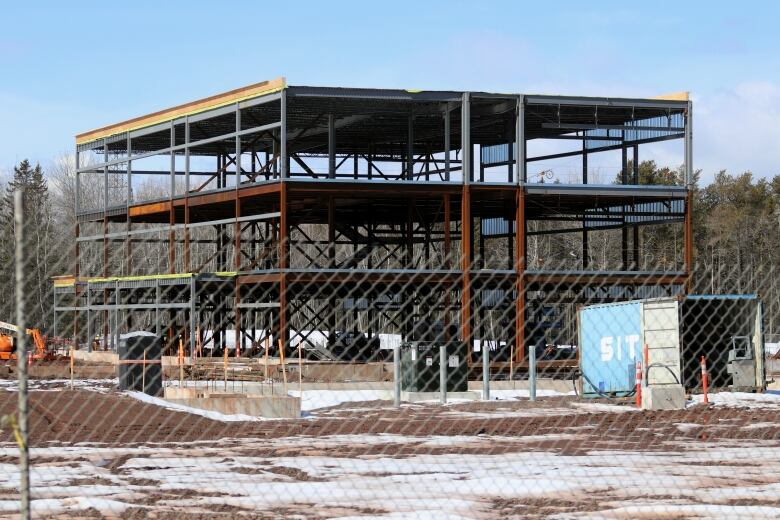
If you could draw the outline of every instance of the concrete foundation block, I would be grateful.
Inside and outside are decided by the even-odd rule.
[[[642,409],[647,410],[677,410],[685,408],[686,401],[684,389],[682,385],[657,385],[642,388]]]
[[[428,401],[436,401],[440,400],[441,394],[438,392],[415,392],[401,391],[401,401],[412,403]],[[462,400],[479,400],[481,395],[479,392],[469,391],[463,392],[447,392],[447,401]]]
[[[300,418],[301,412],[301,401],[299,397],[283,396],[250,396],[238,394],[224,394],[210,393],[187,397],[188,392],[179,391],[191,389],[175,389],[176,391],[169,393],[166,388],[166,401],[190,407],[217,412],[228,415],[243,415],[266,418],[287,418],[291,419]],[[167,397],[174,394],[178,397]]]

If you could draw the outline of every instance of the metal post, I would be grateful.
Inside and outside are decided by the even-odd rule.
[[[29,457],[27,421],[27,361],[28,343],[26,331],[26,301],[24,259],[26,258],[24,248],[24,240],[25,236],[23,210],[23,193],[20,189],[14,193],[15,260],[16,296],[17,346],[18,400],[19,455],[21,501],[20,506],[20,515],[22,519],[30,519],[29,468]]]
[[[583,214],[582,249],[582,268],[586,270],[589,266],[589,243],[588,238],[587,220]],[[582,150],[583,150],[582,159],[582,180],[583,184],[588,184],[588,157],[586,139],[583,139]]]
[[[441,404],[446,404],[447,400],[447,361],[446,346],[443,345],[439,347],[440,381],[440,394]]]
[[[414,116],[410,115],[408,118],[407,152],[407,165],[406,180],[413,180],[414,174]]]
[[[685,128],[684,132],[685,148],[685,152],[684,156],[685,160],[685,182],[689,190],[692,189],[693,183],[692,147],[692,104],[689,100],[686,112]]]
[[[333,115],[329,113],[328,118],[328,178],[336,178],[336,159],[335,124],[335,120]]]
[[[394,405],[399,408],[401,404],[401,358],[400,345],[395,345],[393,348],[393,371],[394,393]]]
[[[196,297],[195,276],[193,275],[190,281],[190,300],[189,304],[190,308],[189,339],[190,354],[193,359],[195,358],[196,336],[196,324],[198,320],[196,305]]]
[[[280,155],[279,155],[281,166],[281,179],[287,179],[289,175],[289,169],[287,143],[287,89],[281,91],[280,124]]]
[[[536,401],[536,383],[537,385],[536,376],[536,348],[533,344],[529,350],[529,397],[530,401]]]
[[[518,184],[524,184],[526,181],[526,163],[525,158],[526,154],[525,131],[525,107],[524,98],[522,95],[518,101],[517,117],[516,144],[516,174]]]
[[[159,280],[155,280],[155,334],[159,339],[161,332],[160,308],[161,292],[159,284]]]
[[[88,282],[87,284],[87,310],[86,308],[87,316],[87,343],[88,351],[92,353],[93,347],[93,341],[94,335],[93,330],[92,315],[91,310],[92,300],[91,289]],[[56,337],[56,330],[55,335]]]
[[[461,145],[462,149],[461,160],[461,168],[464,185],[471,183],[472,167],[471,157],[472,153],[472,146],[470,132],[470,93],[464,92],[462,96],[461,121]]]
[[[445,180],[450,182],[450,174],[451,166],[450,161],[451,139],[451,111],[449,103],[445,104],[444,123],[445,127],[444,140],[444,153],[445,175]]]
[[[483,400],[490,400],[490,391],[489,382],[490,378],[489,355],[489,349],[486,342],[483,340],[481,344],[482,356],[482,366],[483,388]]]

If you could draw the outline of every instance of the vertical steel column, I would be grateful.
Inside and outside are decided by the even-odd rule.
[[[107,278],[109,269],[108,266],[109,261],[108,248],[108,240],[107,236],[109,232],[108,214],[107,216],[109,201],[109,181],[108,168],[104,166],[104,195],[103,236],[103,248],[102,255],[103,263],[102,276]],[[103,326],[105,348],[108,349],[110,341],[109,337],[112,331],[110,323],[112,314],[108,307],[108,289],[104,289],[103,296],[103,303],[105,307],[103,319],[104,321],[104,328]],[[107,162],[108,147],[104,144],[104,157]],[[78,290],[76,290],[78,301]]]
[[[280,258],[280,270],[279,333],[283,348],[286,347],[289,335],[287,325],[288,318],[287,313],[288,309],[286,272],[288,267],[288,230],[287,183],[282,181],[280,189],[280,227],[279,236]]]
[[[190,279],[189,294],[189,343],[190,355],[194,361],[195,356],[196,342],[196,325],[199,321],[199,315],[197,311],[197,304],[196,281],[195,275],[193,274]]]
[[[234,251],[234,267],[237,274],[241,270],[241,206],[240,189],[242,168],[241,163],[241,155],[242,151],[241,136],[237,135],[235,138],[235,160],[236,174],[235,197]],[[234,354],[238,358],[243,347],[241,321],[241,312],[240,305],[241,301],[240,286],[238,283],[238,275],[234,280],[234,327],[235,341]],[[240,106],[236,102],[235,109],[235,115],[236,133],[240,132],[242,127]]]
[[[161,290],[159,284],[159,278],[155,282],[155,335],[159,338],[161,334],[160,306],[161,300]]]
[[[684,139],[685,143],[685,181],[687,189],[686,199],[685,232],[684,245],[685,267],[687,278],[685,290],[689,293],[693,290],[693,210],[692,206],[693,202],[693,175],[692,152],[692,104],[689,100],[686,111]]]
[[[517,123],[515,150],[515,160],[517,183],[521,185],[527,183],[526,164],[526,149],[525,126],[525,99],[523,95],[518,99],[516,125]]]
[[[74,254],[75,258],[74,275],[75,279],[74,286],[74,294],[77,299],[78,295],[78,280],[80,276],[80,244],[78,240],[80,233],[80,227],[78,219],[80,208],[80,156],[77,144],[75,155],[75,196],[74,204],[75,222],[74,226],[75,230],[75,243]],[[77,309],[74,313],[74,328],[73,335],[75,346],[78,349],[78,326],[79,314]],[[56,308],[55,315],[56,317]]]
[[[129,277],[133,275],[132,264],[132,254],[133,256],[132,239],[130,235],[132,225],[130,215],[130,207],[132,199],[132,161],[130,160],[132,151],[130,134],[129,131],[126,139],[127,159],[128,159],[126,168],[127,174],[126,201],[126,230],[128,234],[126,242],[126,273]]]
[[[582,236],[582,265],[583,269],[587,269],[589,265],[589,247],[587,223],[584,213],[582,223],[583,227]],[[582,181],[584,185],[588,185],[588,161],[587,142],[583,131],[582,152]]]
[[[336,153],[335,120],[333,115],[329,113],[327,122],[328,124],[328,178],[335,179],[336,177]]]
[[[327,243],[327,264],[328,268],[333,269],[337,268],[336,261],[336,232],[335,199],[333,195],[329,195],[327,201]],[[328,330],[328,341],[331,345],[336,339],[336,316],[335,312],[336,304],[336,296],[335,291],[328,291],[328,303],[330,310],[327,315],[326,323]]]
[[[399,407],[401,406],[401,380],[402,376],[401,371],[401,356],[400,345],[395,345],[393,348],[393,377],[394,399],[394,406]]]
[[[183,269],[187,272],[191,272],[192,268],[191,264],[190,249],[190,232],[189,228],[190,220],[189,194],[191,189],[190,170],[190,149],[189,145],[190,139],[190,127],[189,116],[185,116],[184,128],[185,150],[184,164],[185,170],[185,186],[184,209],[184,264]]]
[[[536,349],[534,344],[529,350],[529,401],[536,401],[537,380],[537,376]]]
[[[451,195],[448,193],[443,196],[444,226],[444,235],[443,240],[444,256],[443,260],[445,269],[450,269],[451,265]]]
[[[450,181],[451,165],[450,157],[451,145],[451,108],[449,102],[445,104],[444,119],[444,154],[445,176],[445,181]]]
[[[115,295],[114,302],[115,306],[114,315],[114,329],[113,333],[114,341],[114,349],[118,351],[119,343],[119,315],[120,295],[119,282],[115,282]]]
[[[443,269],[450,270],[452,266],[451,257],[451,195],[448,193],[444,195],[444,229],[443,246],[444,250],[443,265]],[[450,327],[451,299],[453,288],[448,282],[445,286],[444,305],[444,311],[443,320],[445,341],[452,341],[450,331]]]
[[[470,184],[472,180],[472,163],[471,158],[473,150],[472,145],[470,127],[470,92],[464,92],[462,96],[461,119],[461,145],[462,153],[461,153],[463,184]]]
[[[685,114],[684,145],[685,177],[685,183],[689,190],[693,188],[693,170],[692,143],[692,102],[688,100],[688,103]]]
[[[80,232],[79,228],[78,215],[80,211],[80,153],[77,145],[75,155],[75,192],[74,197],[75,229],[75,247],[74,251],[75,259],[74,272],[77,281],[80,274],[80,244],[78,240]]]
[[[87,294],[86,293],[87,301],[86,307],[87,317],[87,337],[88,351],[92,353],[93,347],[93,341],[94,335],[91,309],[92,301],[92,293],[88,280],[86,284]],[[55,329],[55,331],[55,337],[57,334]]]
[[[490,364],[489,347],[484,340],[481,343],[482,365],[482,386],[483,394],[482,396],[483,400],[490,400]]]
[[[521,185],[517,190],[516,198],[515,235],[515,272],[516,278],[515,289],[516,293],[515,302],[515,363],[522,363],[525,357],[525,308],[526,304],[525,283],[526,255],[526,232],[525,209],[525,189]]]
[[[175,160],[175,155],[173,151],[170,152],[170,193],[169,204],[170,204],[169,213],[169,273],[175,273],[175,232],[174,228],[175,222],[174,195],[175,197],[175,171],[176,167]],[[174,121],[170,122],[170,146],[175,147],[175,130]]]
[[[468,92],[464,92],[462,98],[461,131],[462,165],[463,183],[461,205],[461,264],[462,276],[461,299],[461,338],[467,347],[469,365],[472,359],[473,341],[471,323],[471,280],[470,276],[472,252],[472,228],[470,183],[472,173],[470,123],[470,97]]]
[[[690,188],[686,193],[685,208],[684,233],[684,259],[686,275],[686,293],[692,292],[693,288],[693,207],[693,192]]]
[[[626,221],[626,214],[627,206],[622,206],[622,213],[621,238],[622,266],[622,270],[629,270],[628,230],[628,225]],[[621,184],[625,185],[628,184],[628,178],[627,149],[624,143],[621,149],[622,164],[621,169]]]
[[[635,223],[632,228],[632,248],[633,250],[632,269],[639,270],[640,248],[640,232],[639,225]],[[639,145],[633,145],[633,184],[638,185],[640,180],[639,177],[640,173],[639,166]]]
[[[108,167],[104,166],[103,170],[104,184],[104,202],[103,225],[103,231],[104,235],[103,240],[103,276],[108,277],[108,239],[106,235],[108,234],[108,221],[109,193],[109,178]],[[108,145],[104,143],[103,152],[104,162],[108,162]]]
[[[447,359],[446,346],[442,344],[439,348],[439,373],[440,395],[440,400],[441,404],[446,404],[447,400]]]
[[[411,113],[408,118],[407,141],[407,150],[406,154],[407,158],[406,165],[406,180],[413,181],[414,171],[414,117]]]
[[[280,143],[280,153],[279,157],[281,165],[281,178],[284,180],[289,177],[289,162],[287,146],[287,91],[286,88],[281,92],[280,107]]]

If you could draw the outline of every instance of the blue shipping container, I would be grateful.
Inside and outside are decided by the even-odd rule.
[[[583,376],[583,393],[588,394],[602,393],[624,395],[634,390],[636,361],[640,359],[642,348],[641,302],[635,301],[617,304],[598,305],[581,308],[579,315],[581,369]]]

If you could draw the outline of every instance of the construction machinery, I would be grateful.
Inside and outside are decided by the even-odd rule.
[[[16,360],[16,350],[14,333],[18,333],[19,329],[16,325],[0,321],[0,361]],[[57,359],[56,354],[50,351],[47,345],[47,338],[37,329],[26,329],[25,333],[32,337],[34,348],[30,355],[31,360],[52,360]]]

